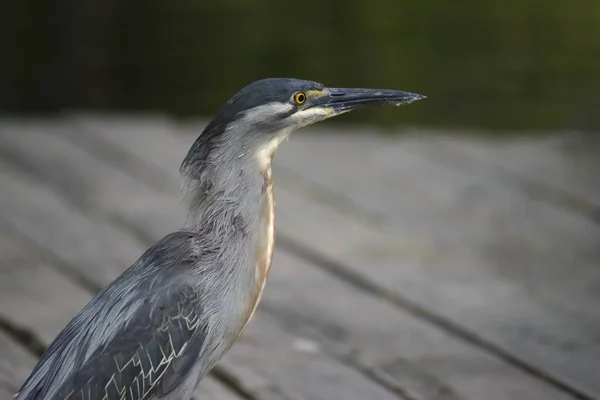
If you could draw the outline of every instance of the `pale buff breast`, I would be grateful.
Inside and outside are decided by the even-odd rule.
[[[256,281],[255,295],[253,299],[253,304],[246,325],[254,314],[261,299],[271,266],[274,249],[275,239],[275,203],[270,166],[264,171],[265,187],[265,215],[263,239],[259,245],[257,262],[255,272]]]

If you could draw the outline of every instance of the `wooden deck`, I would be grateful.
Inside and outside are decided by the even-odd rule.
[[[197,400],[392,400],[537,400],[600,399],[600,140],[590,135],[564,134],[545,139],[488,141],[416,132],[395,139],[366,133],[321,130],[326,125],[299,132],[277,153],[274,169],[277,203],[278,233],[273,268],[259,311],[236,345],[197,390]],[[177,167],[204,123],[182,125],[158,116],[137,117],[74,115],[58,119],[0,119],[0,400],[10,399],[50,341],[94,294],[124,270],[154,241],[181,225],[183,217]]]

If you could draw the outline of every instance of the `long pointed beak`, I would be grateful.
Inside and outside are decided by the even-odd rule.
[[[395,90],[377,89],[351,88],[326,88],[327,94],[316,100],[314,106],[330,108],[336,112],[344,112],[367,106],[381,106],[385,105],[402,106],[426,98],[425,96],[408,92]]]

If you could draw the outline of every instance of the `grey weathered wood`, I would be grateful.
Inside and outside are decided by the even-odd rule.
[[[329,400],[364,399],[399,399],[394,394],[366,378],[354,369],[323,356],[321,352],[308,350],[300,344],[304,343],[302,336],[291,335],[278,327],[269,319],[258,313],[249,325],[240,340],[221,362],[225,369],[245,378],[241,383],[244,390],[258,397],[272,399],[325,399]]]
[[[91,298],[90,292],[72,282],[69,278],[61,274],[60,270],[53,269],[36,248],[12,236],[8,236],[6,232],[0,231],[0,318],[32,333],[47,346],[62,329]]]
[[[600,141],[597,134],[589,134],[568,132],[544,138],[509,138],[451,137],[438,133],[429,133],[424,141],[418,134],[412,135],[403,140],[403,147],[409,150],[415,150],[431,159],[473,172],[480,176],[484,176],[496,182],[502,183],[535,196],[548,196],[549,200],[573,202],[565,206],[577,206],[591,207],[597,211],[600,207],[600,180],[597,175],[600,171]]]
[[[13,396],[19,389],[21,384],[27,377],[35,365],[36,357],[25,349],[0,329],[0,400],[11,400]]]
[[[194,392],[192,400],[241,400],[243,397],[234,392],[232,389],[216,379],[211,375],[207,375],[200,383]]]
[[[36,257],[36,253],[28,245],[0,231],[0,319],[34,334],[46,347],[64,327],[92,298],[91,293],[74,283],[57,271],[56,267]],[[198,388],[194,394],[198,400],[235,400],[239,398],[212,376],[208,376]],[[14,378],[13,384],[18,388],[26,378],[35,364],[35,358],[29,356],[28,361]],[[9,366],[17,362],[2,354],[0,360],[5,359]],[[0,339],[0,352],[3,343]]]
[[[118,204],[124,211],[116,221],[127,224],[135,221],[142,235],[162,236],[176,229],[181,225],[184,215],[172,213],[177,211],[170,197],[154,191],[142,184],[127,197],[116,195],[127,191],[127,180],[122,171],[117,168],[106,169],[98,168],[99,161],[66,140],[58,133],[67,130],[75,130],[72,126],[57,122],[34,125],[2,125],[0,132],[0,152],[7,159],[17,164],[27,161],[25,168],[32,170],[39,176],[69,195],[68,199],[75,205],[85,210],[95,207],[102,207],[106,204]],[[104,190],[109,185],[122,185],[116,190]],[[143,222],[149,219],[158,223],[148,225]],[[74,163],[85,168],[71,169]],[[76,130],[72,134],[77,135]],[[68,155],[68,161],[64,158]]]
[[[488,398],[505,398],[519,393],[525,398],[550,398],[563,396],[518,370],[479,350],[461,343],[446,333],[374,298],[354,291],[320,271],[310,273],[311,265],[292,268],[302,262],[284,254],[275,258],[275,266],[261,308],[275,313],[290,329],[303,332],[325,342],[338,354],[346,357],[357,354],[362,355],[354,360],[360,367],[371,368],[381,374],[387,373],[388,384],[398,386],[399,390],[410,391],[415,398],[435,398],[431,393],[439,389],[448,399],[453,388],[465,398],[480,398],[484,386]],[[382,236],[364,227],[361,223],[341,217],[320,204],[307,201],[288,188],[293,184],[277,181],[278,231],[304,243],[309,236],[311,246],[318,242],[335,253],[345,253],[364,246],[391,246],[390,241],[380,242]],[[95,124],[89,130],[92,143],[97,143],[102,137],[117,144],[141,159],[145,159],[150,169],[153,163],[164,168],[163,173],[172,175],[171,183],[165,190],[174,192],[177,180],[177,164],[187,149],[183,141],[170,140],[162,126],[162,132],[151,139],[135,125],[106,126],[111,122],[102,121],[107,125]],[[449,353],[455,356],[445,364],[447,371],[437,371],[433,361],[449,357]],[[479,375],[476,380],[472,379],[472,367],[491,372],[485,378]],[[393,339],[400,331],[410,338],[404,347]],[[330,295],[346,306],[346,310],[334,307],[327,299]],[[86,126],[80,134],[80,142],[92,152],[96,145],[85,144]],[[409,357],[421,348],[424,353],[403,364],[402,357]],[[373,320],[363,317],[354,319],[354,310],[366,310],[360,314],[372,316]],[[283,279],[276,280],[280,271],[295,271]],[[429,360],[424,367],[418,367],[422,359]],[[436,337],[437,346],[432,345],[431,337]],[[332,338],[337,330],[343,337]],[[142,147],[135,144],[142,139],[145,143]],[[150,152],[160,147],[160,155]],[[388,336],[388,341],[382,341],[382,334]],[[452,377],[447,376],[448,369],[452,369]],[[365,335],[353,336],[365,330]],[[283,256],[285,261],[277,262]],[[455,360],[463,360],[459,365]],[[395,384],[389,381],[396,378]],[[128,185],[131,191],[134,185]]]
[[[376,297],[360,292],[303,260],[280,250],[274,256],[274,266],[269,283],[269,289],[265,291],[262,307],[280,319],[290,331],[303,333],[321,343],[324,348],[335,353],[360,368],[369,370],[373,374],[412,399],[434,400],[479,399],[536,399],[573,398],[507,364],[490,354],[473,347],[447,333],[396,308]]]
[[[226,373],[243,388],[260,399],[268,400],[275,399],[366,399],[396,400],[395,395],[352,369],[319,353],[307,355],[290,348],[295,339],[293,335],[287,334],[262,315],[257,315],[237,345],[233,347],[221,363]],[[40,185],[29,181],[22,173],[10,170],[7,165],[0,161],[0,186],[4,189],[0,195],[1,214],[0,218],[15,226],[22,226],[23,213],[18,210],[25,207],[34,215],[45,214],[61,215],[63,219],[55,221],[53,236],[61,236],[70,231],[72,220],[86,220],[87,222],[76,221],[79,225],[87,228],[77,232],[91,243],[100,239],[99,235],[110,234],[109,229],[98,229],[103,226],[111,226],[101,219],[96,220],[94,226],[89,218],[72,210],[72,216],[62,214],[65,206],[59,197]],[[72,264],[70,260],[83,259],[86,254],[78,254],[78,247],[73,248],[64,240],[53,240],[51,245],[47,245],[47,238],[23,229],[24,234],[39,246],[52,253],[98,286],[104,286],[116,277],[117,269],[112,269],[102,274],[91,274],[88,268],[80,268],[80,264]],[[130,240],[113,243],[110,251],[123,257],[132,252],[142,253],[145,246]],[[99,269],[106,269],[106,261],[91,259],[86,265]],[[77,258],[63,258],[65,252],[72,252]],[[333,384],[342,387],[334,393]]]
[[[19,172],[8,164],[0,161],[0,180],[2,184],[0,192],[0,203],[2,207],[1,217],[7,219],[15,230],[29,237],[45,250],[55,254],[62,260],[77,267],[76,273],[79,277],[94,282],[107,282],[121,273],[141,255],[139,248],[143,246],[140,242],[99,218],[88,217],[65,202],[48,188],[39,185],[29,176]],[[122,252],[113,250],[122,246]]]
[[[599,296],[594,283],[599,281],[600,227],[578,215],[527,197],[487,179],[432,162],[419,153],[405,150],[401,140],[386,139],[373,136],[346,137],[341,134],[323,135],[314,134],[297,138],[294,148],[283,148],[277,159],[279,165],[328,191],[349,196],[357,207],[379,216],[379,240],[358,244],[350,254],[334,253],[325,245],[322,250],[335,259],[344,261],[363,277],[448,319],[525,363],[548,373],[590,395],[600,397],[600,380],[597,372],[600,347],[592,332],[600,330]],[[328,232],[331,236],[348,230],[337,224]],[[304,239],[317,247],[311,237]],[[305,211],[304,220],[308,223],[309,217]]]

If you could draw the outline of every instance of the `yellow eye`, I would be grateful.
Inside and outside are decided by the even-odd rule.
[[[297,105],[301,105],[302,104],[306,101],[306,97],[305,93],[301,92],[294,94],[294,100]]]

